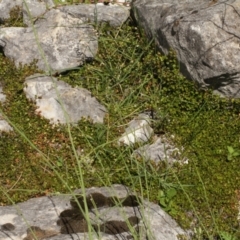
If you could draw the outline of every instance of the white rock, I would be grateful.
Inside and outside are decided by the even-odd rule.
[[[8,132],[13,131],[13,129],[8,123],[8,122],[4,120],[0,120],[0,132]]]
[[[3,93],[3,89],[1,85],[0,86],[0,102],[3,103],[6,101],[6,95]]]
[[[150,126],[150,117],[146,114],[139,114],[139,116],[137,117],[128,124],[128,128],[125,131],[125,132],[118,141],[120,145],[123,144],[127,145],[131,145],[137,142],[146,142],[150,139],[153,134],[153,130]]]
[[[152,145],[148,144],[144,146],[139,148],[133,152],[132,156],[139,156],[143,158],[147,161],[152,160],[150,161],[154,161],[157,164],[162,161],[165,161],[171,164],[177,161],[181,161],[182,163],[187,164],[189,160],[185,159],[181,159],[181,151],[172,144],[165,136],[160,136]]]
[[[99,103],[91,94],[88,90],[79,87],[74,88],[62,81],[57,81],[57,78],[52,78],[48,76],[42,76],[38,74],[30,77],[26,79],[25,84],[24,91],[28,99],[35,101],[37,106],[36,113],[50,120],[52,124],[76,123],[83,118],[91,118],[95,122],[103,123],[103,119],[107,111],[104,106]]]

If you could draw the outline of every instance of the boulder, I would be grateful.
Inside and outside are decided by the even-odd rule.
[[[70,123],[74,123],[78,122],[82,118],[90,118],[94,122],[103,123],[103,119],[107,111],[105,107],[98,103],[95,97],[92,97],[90,92],[85,89],[77,87],[73,88],[69,85],[63,81],[59,81],[55,78],[47,76],[36,74],[27,78],[24,84],[24,91],[28,99],[35,101],[37,106],[36,113],[50,120],[51,123],[56,124],[61,123],[61,124],[69,122]]]
[[[35,21],[34,28],[30,27],[12,27],[2,28],[0,34],[0,45],[3,49],[5,55],[14,61],[17,67],[20,63],[25,64],[29,64],[36,60],[38,60],[36,64],[38,68],[46,72],[59,71],[79,66],[85,62],[93,58],[97,52],[98,44],[96,32],[92,26],[83,20],[72,16],[57,9],[52,9],[46,12],[43,16]]]
[[[88,232],[90,226],[91,232],[91,239],[113,240],[120,239],[137,239],[142,240],[146,239],[167,240],[178,240],[180,236],[190,240],[190,234],[179,227],[175,221],[157,205],[141,198],[122,185],[113,185],[110,187],[103,187],[99,188],[93,187],[85,191],[87,208],[89,212],[89,219],[88,224],[84,206],[83,197],[83,192],[79,189],[72,195],[47,196],[28,200],[28,201],[11,206],[0,206],[0,228],[1,226],[0,237],[1,240],[8,240],[12,239],[17,240],[33,240],[35,236],[39,240],[47,239],[52,240],[89,239]]]
[[[111,4],[107,5],[101,4],[94,5],[96,4],[81,4],[79,5],[74,5],[64,6],[59,8],[60,10],[73,16],[79,18],[81,18],[89,20],[93,23],[97,24],[102,23],[109,23],[110,26],[116,27],[120,26],[129,18],[130,14],[129,8],[122,6],[117,5],[119,4]]]
[[[96,4],[77,4],[60,6],[56,7],[63,12],[80,19],[85,19],[86,21],[90,21],[97,24],[105,22],[110,24],[110,25],[115,27],[120,26],[129,18],[130,14],[129,8],[121,6],[117,3],[118,4],[111,4],[105,5],[101,3]],[[45,0],[45,2],[37,2],[39,1],[34,2],[31,0],[27,0],[23,5],[23,11],[24,23],[31,27],[31,23],[29,15],[31,15],[32,19],[40,18],[51,8],[55,6],[54,2],[51,0]]]
[[[240,67],[239,63],[240,59],[240,39],[239,35],[240,29],[240,19],[239,17],[240,5],[239,1],[231,0],[225,0],[211,1],[207,0],[199,1],[185,0],[181,1],[175,0],[137,0],[132,3],[134,15],[138,23],[145,31],[148,37],[154,40],[156,44],[162,53],[167,54],[171,48],[176,51],[181,72],[188,78],[198,82],[200,86],[204,88],[209,87],[213,89],[216,94],[227,97],[240,98],[239,86],[240,82]]]

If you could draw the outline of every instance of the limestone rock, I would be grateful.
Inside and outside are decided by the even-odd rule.
[[[171,49],[175,50],[179,60],[181,72],[188,78],[197,82],[203,87],[209,87],[215,90],[215,92],[223,96],[238,98],[240,97],[240,67],[239,63],[240,59],[240,40],[239,36],[240,28],[240,16],[239,18],[240,5],[239,1],[231,0],[227,1],[223,0],[218,0],[215,5],[213,1],[206,0],[198,1],[185,0],[181,1],[175,0],[137,0],[132,3],[135,17],[140,26],[143,27],[149,38],[153,38],[161,51],[166,54]]]
[[[27,26],[31,27],[32,22],[31,19],[32,17],[33,23],[37,17],[40,17],[45,14],[47,10],[55,6],[55,4],[53,0],[46,0],[42,1],[34,0],[25,0],[23,3],[22,7],[23,9],[23,21]]]
[[[13,130],[13,129],[3,117],[0,111],[0,133],[3,132],[9,132]],[[0,103],[4,104],[4,103],[6,100],[6,96],[3,92],[3,89],[0,83]]]
[[[13,129],[6,120],[5,121],[0,113],[0,135],[2,131],[3,132],[8,132],[13,131]]]
[[[47,72],[57,71],[68,68],[76,67],[93,58],[97,52],[98,46],[96,32],[92,26],[86,23],[81,19],[72,16],[57,9],[52,9],[46,12],[42,17],[35,21],[34,27],[21,28],[14,27],[2,28],[0,34],[0,45],[3,49],[5,56],[12,59],[13,59],[17,67],[20,63],[25,64],[30,64],[33,60],[37,60],[37,66],[38,68]]]
[[[97,23],[97,24],[105,22],[110,24],[110,25],[115,27],[120,26],[129,18],[130,12],[128,7],[121,6],[117,3],[118,4],[111,4],[107,5],[101,4],[79,4],[67,5],[58,7],[59,10],[70,15],[76,17],[74,18],[89,20],[93,23]],[[23,11],[24,23],[31,27],[31,23],[28,10],[30,11],[32,19],[41,18],[47,10],[54,6],[54,2],[50,0],[43,2],[34,2],[31,0],[27,0],[23,5]],[[126,2],[121,2],[120,5],[124,4]]]
[[[3,92],[3,88],[0,82],[0,103],[4,103],[6,100],[6,96]]]
[[[144,113],[140,114],[128,124],[128,126],[125,131],[125,133],[121,136],[119,140],[118,139],[119,144],[131,145],[137,142],[146,142],[150,139],[153,134],[153,130],[150,126],[150,118],[148,114],[142,114]]]
[[[69,85],[63,81],[59,81],[58,82],[56,78],[52,78],[48,76],[42,76],[38,74],[26,78],[25,84],[24,91],[28,99],[35,101],[37,106],[36,113],[50,120],[50,122],[54,124],[70,122],[71,123],[75,123],[83,117],[87,118],[90,117],[94,122],[98,122],[102,123],[106,111],[105,107],[99,104],[95,97],[92,97],[90,92],[88,90],[81,88],[73,88]]]
[[[142,147],[139,148],[133,152],[133,156],[137,157],[139,156],[143,158],[147,161],[152,160],[150,161],[154,161],[157,165],[160,161],[165,161],[169,164],[176,162],[181,160],[181,153],[179,149],[173,146],[170,142],[165,136],[162,136],[157,138],[155,142],[152,144],[147,144]],[[184,163],[187,163],[187,160],[184,160]]]
[[[149,202],[138,197],[126,187],[122,185],[113,185],[110,187],[94,188],[86,189],[86,196],[93,239],[103,239],[107,240],[126,239],[133,239],[133,231],[139,240],[151,239],[160,240],[177,240],[179,235],[186,237],[183,239],[190,239],[188,233],[179,227],[175,221],[157,205]],[[18,240],[22,239],[27,240],[33,239],[34,235],[42,240],[46,238],[52,240],[88,239],[88,227],[84,213],[81,209],[83,205],[82,191],[78,189],[72,198],[71,195],[49,196],[32,199],[14,206],[0,206],[0,225],[1,229],[0,234],[0,240],[6,240],[11,239]]]
[[[130,12],[128,8],[123,6],[120,6],[116,4],[112,5],[103,5],[85,4],[82,4],[78,5],[74,5],[64,6],[58,9],[73,16],[79,18],[83,18],[88,19],[93,23],[99,23],[106,22],[115,27],[120,26],[129,18],[130,14]]]

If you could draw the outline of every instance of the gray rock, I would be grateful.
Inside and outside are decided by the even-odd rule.
[[[45,14],[47,10],[55,6],[55,4],[53,0],[46,0],[42,1],[36,0],[25,0],[23,3],[22,7],[23,11],[23,21],[26,25],[30,27],[32,23],[31,18],[33,21],[38,17],[40,17]]]
[[[128,126],[123,134],[118,141],[119,144],[130,145],[131,145],[137,142],[146,142],[150,139],[153,134],[153,130],[150,126],[150,118],[148,114],[142,114],[144,113],[140,114],[128,124]]]
[[[0,103],[4,103],[6,100],[6,96],[3,92],[3,88],[0,82]]]
[[[18,67],[20,63],[25,64],[30,64],[33,60],[37,60],[37,67],[47,72],[51,72],[53,70],[57,71],[75,67],[82,65],[85,61],[93,58],[97,52],[98,46],[96,32],[92,26],[85,23],[82,19],[76,18],[66,13],[64,13],[57,9],[51,9],[35,22],[34,28],[29,27],[27,28],[15,28],[17,27],[2,28],[0,34],[0,45],[3,49],[5,55],[13,60]]]
[[[70,195],[50,196],[31,199],[25,202],[12,206],[0,206],[0,228],[1,226],[0,237],[1,240],[8,240],[12,239],[17,240],[28,240],[33,239],[33,233],[40,239],[62,240],[79,239],[89,239],[87,226],[91,226],[93,230],[91,234],[94,239],[116,240],[117,239],[133,239],[132,235],[134,231],[137,239],[142,240],[148,239],[163,240],[177,240],[179,235],[185,236],[185,239],[190,239],[188,233],[179,227],[175,221],[157,205],[149,202],[138,197],[126,187],[122,185],[113,185],[112,187],[94,188],[86,189],[86,198],[90,221],[90,224],[86,225],[85,211],[80,210],[83,204],[82,192],[79,190],[75,192],[74,197]]]
[[[74,5],[60,6],[59,5],[58,9],[65,13],[69,14],[75,18],[84,19],[93,23],[98,23],[106,22],[115,27],[120,26],[129,18],[130,14],[129,8],[118,4],[111,4],[107,5],[101,4],[72,4]],[[44,2],[40,2],[37,0],[33,1],[31,0],[27,0],[23,5],[23,11],[24,23],[31,27],[31,20],[30,22],[29,11],[31,14],[32,19],[41,18],[48,9],[55,6],[54,2],[51,0],[45,0]]]
[[[59,8],[60,10],[73,16],[79,18],[84,18],[91,21],[92,22],[98,24],[104,22],[106,22],[115,27],[120,26],[129,18],[130,14],[130,12],[128,8],[123,6],[120,6],[116,4],[112,5],[103,5],[85,4],[81,4],[79,5],[74,5],[64,6]]]
[[[161,161],[165,161],[170,164],[171,164],[177,161],[179,162],[181,161],[182,162],[180,150],[172,145],[170,141],[164,136],[160,136],[162,137],[158,137],[154,143],[150,145],[151,144],[147,144],[142,147],[141,147],[134,151],[132,156],[137,157],[139,157],[138,156],[143,158],[147,161],[153,161],[157,164]],[[185,158],[184,163],[187,163],[187,160]]]
[[[0,3],[0,18],[1,20],[8,19],[10,16],[10,12],[13,8],[17,7],[21,7],[22,5],[23,0],[1,0]]]
[[[1,113],[0,116],[0,133],[3,132],[8,132],[13,131],[13,129],[6,120],[3,119]]]
[[[239,85],[240,71],[240,67],[239,63],[240,59],[240,38],[239,34],[240,30],[240,20],[239,16],[240,6],[239,1],[231,0],[219,0],[214,4],[208,0],[198,1],[186,0],[182,1],[172,0],[137,0],[132,3],[134,14],[140,26],[143,27],[149,38],[153,38],[161,51],[166,54],[170,49],[174,49],[177,53],[180,65],[181,72],[188,78],[198,82],[200,86],[213,88],[215,92],[223,96],[238,98],[240,97]]]
[[[56,124],[61,123],[61,124],[69,122],[71,123],[75,123],[80,120],[84,117],[87,118],[89,117],[95,122],[103,123],[103,119],[107,111],[104,106],[98,103],[95,97],[92,97],[90,92],[88,90],[81,88],[73,88],[69,85],[63,81],[59,81],[58,82],[56,78],[52,78],[48,76],[42,76],[37,74],[27,78],[24,84],[25,85],[24,90],[27,98],[35,101],[37,106],[36,113],[50,120],[51,123]]]
[[[4,118],[1,113],[0,111],[0,133],[3,132],[8,132],[13,131],[13,129],[9,124]],[[3,89],[0,82],[0,103],[3,104],[4,104],[4,103],[6,100],[6,96],[3,92]]]

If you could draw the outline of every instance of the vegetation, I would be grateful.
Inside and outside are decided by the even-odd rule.
[[[20,202],[30,198],[58,192],[65,193],[80,187],[83,181],[85,187],[96,186],[108,186],[115,183],[119,183],[127,185],[151,201],[158,203],[184,227],[194,229],[196,239],[240,239],[239,224],[237,218],[240,196],[239,132],[240,128],[239,114],[240,110],[240,101],[235,99],[223,99],[213,94],[211,90],[200,91],[194,83],[184,78],[179,72],[179,65],[172,50],[168,56],[161,55],[139,30],[130,19],[124,26],[114,29],[106,25],[98,26],[99,38],[99,51],[94,61],[59,77],[71,85],[87,88],[108,110],[104,124],[93,124],[89,119],[83,119],[75,126],[51,126],[48,121],[34,114],[35,108],[34,103],[28,102],[23,92],[24,79],[37,71],[34,64],[16,69],[13,63],[2,54],[0,56],[0,78],[8,100],[0,108],[5,117],[13,126],[15,131],[11,133],[2,133],[0,140],[0,183],[1,187],[0,204],[2,205]],[[133,150],[138,147],[119,147],[117,141],[124,130],[125,125],[138,113],[151,110],[156,116],[151,125],[157,135],[175,136],[174,144],[183,149],[181,159],[188,158],[188,164],[175,164],[170,168],[165,161],[158,166],[153,163],[131,157]]]

